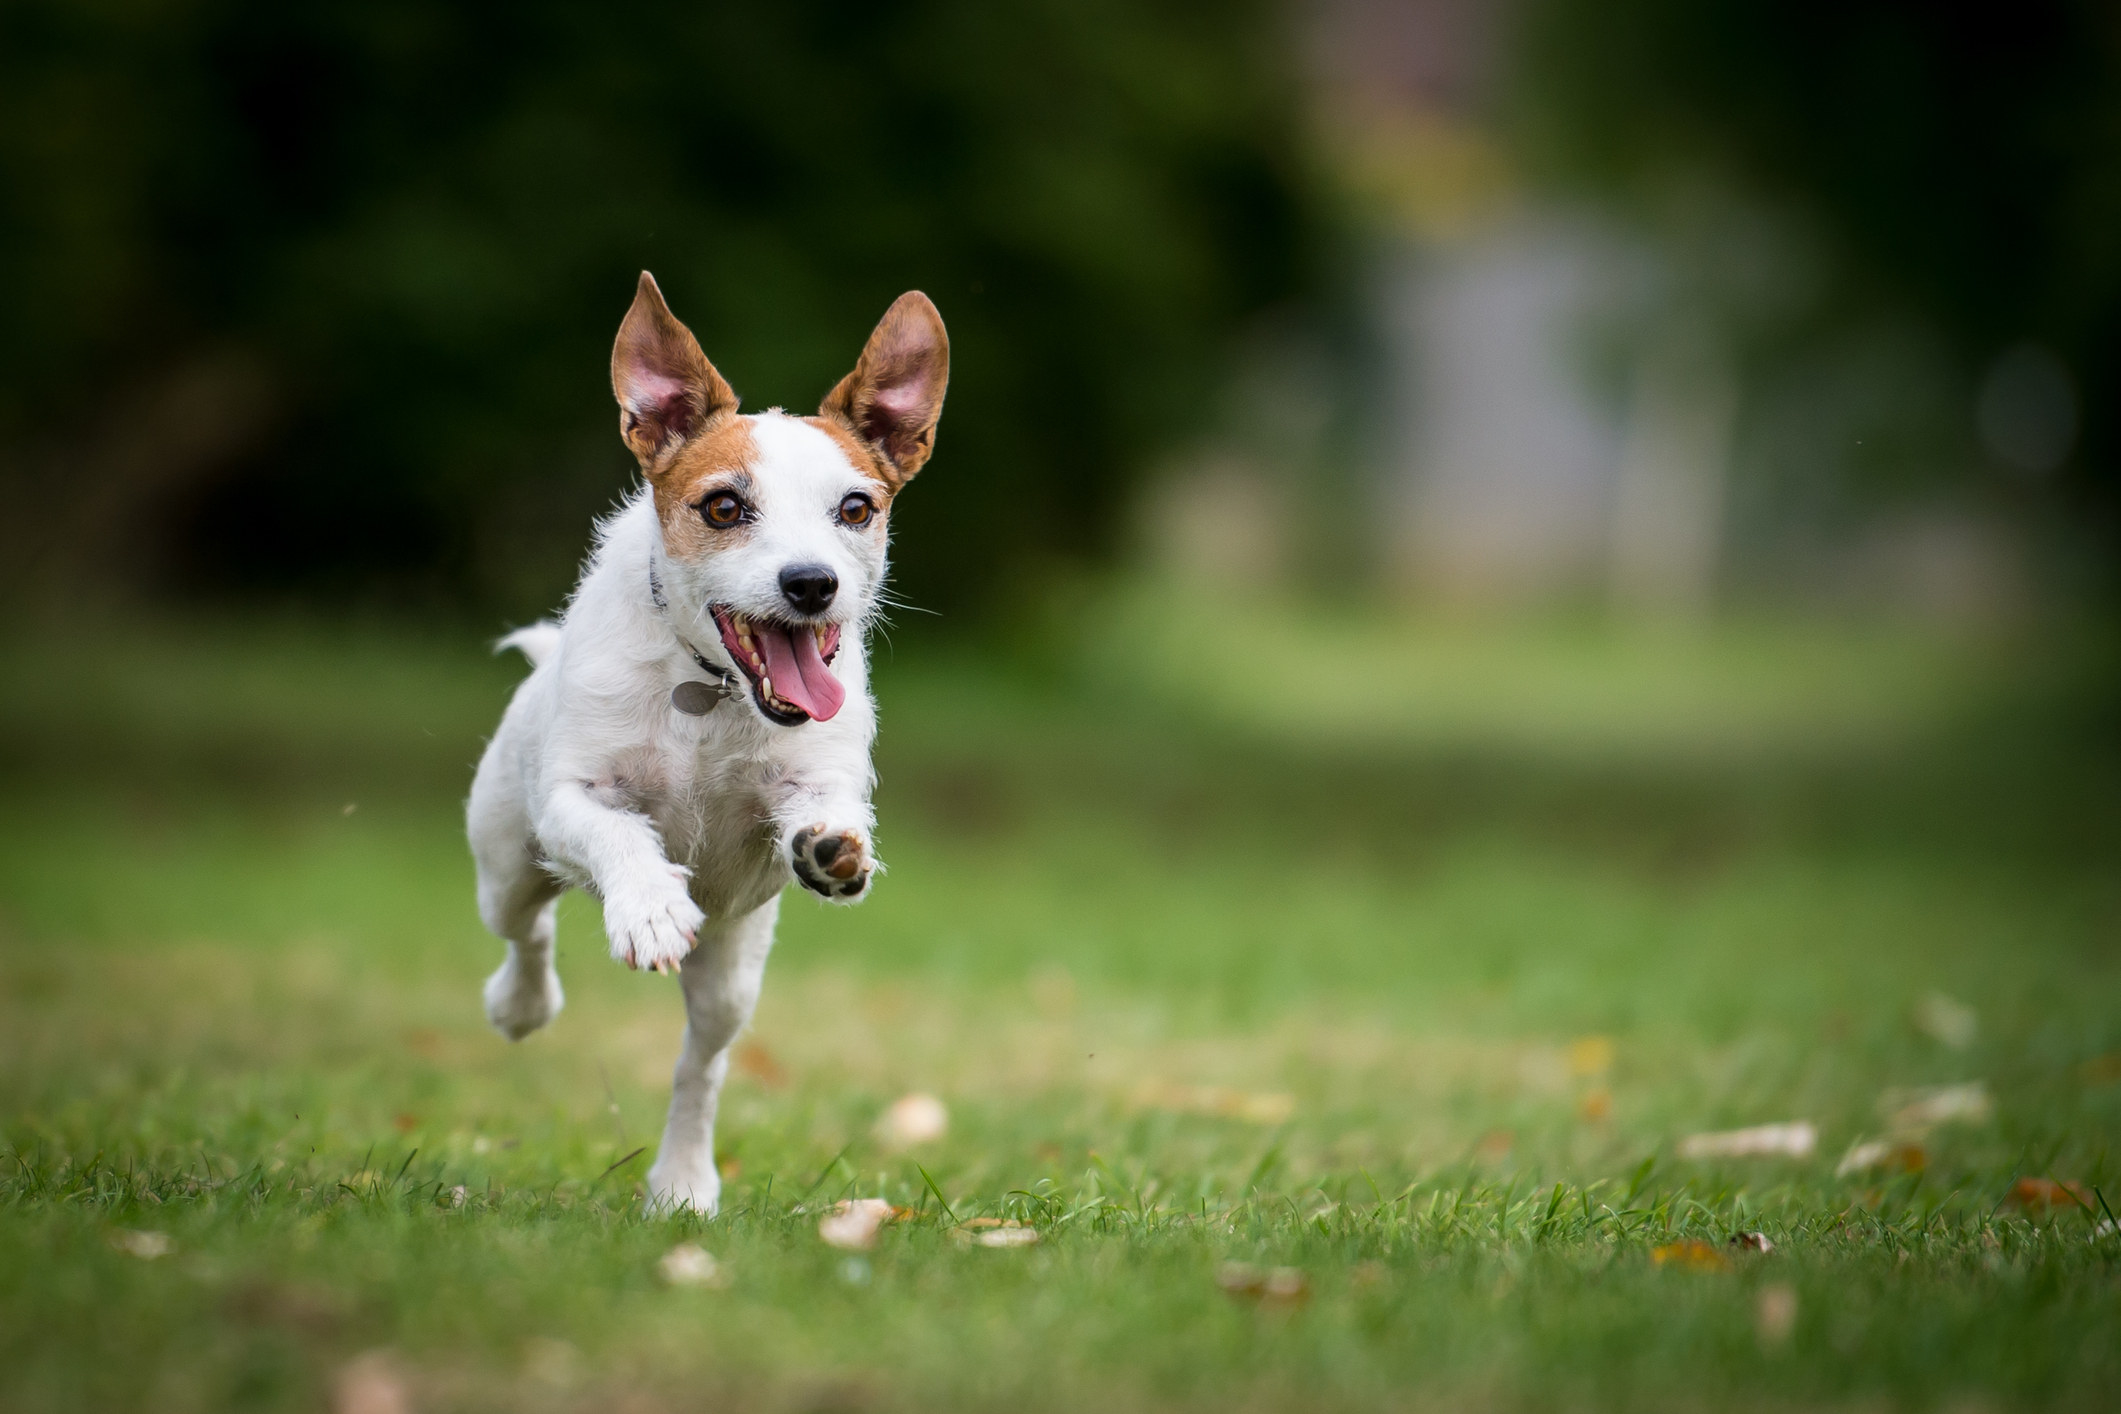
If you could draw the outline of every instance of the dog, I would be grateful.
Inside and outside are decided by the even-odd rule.
[[[610,368],[622,439],[638,460],[643,483],[605,520],[566,612],[503,638],[532,664],[481,759],[466,808],[481,919],[509,948],[482,993],[488,1020],[511,1041],[550,1023],[564,1003],[554,962],[556,898],[568,886],[598,897],[613,958],[679,978],[687,1020],[664,1137],[647,1182],[651,1204],[712,1214],[720,1201],[712,1132],[732,1042],[753,1015],[783,894],[791,880],[837,905],[862,900],[880,867],[873,850],[873,703],[868,690],[865,632],[880,608],[891,514],[898,494],[929,459],[948,381],[948,338],[937,308],[919,291],[895,300],[816,416],[739,412],[737,397],[644,271],[615,341]]]

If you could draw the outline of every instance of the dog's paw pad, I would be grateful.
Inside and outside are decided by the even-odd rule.
[[[818,826],[799,831],[791,843],[791,862],[797,878],[805,887],[828,899],[847,900],[858,898],[866,890],[875,866],[865,839],[858,832]]]

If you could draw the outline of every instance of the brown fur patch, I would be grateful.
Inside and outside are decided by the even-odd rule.
[[[854,469],[863,476],[877,483],[875,492],[880,510],[887,509],[896,488],[890,464],[873,446],[863,441],[839,418],[814,414],[798,419],[825,433],[843,452]]]
[[[695,508],[711,490],[737,477],[748,477],[759,453],[748,418],[726,415],[714,421],[648,474],[667,551],[675,558],[698,558],[716,549],[739,544],[749,538],[748,526],[717,528],[709,526]]]

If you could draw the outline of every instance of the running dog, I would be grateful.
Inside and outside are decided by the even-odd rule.
[[[948,377],[948,337],[933,303],[915,291],[894,302],[816,416],[738,412],[738,399],[644,271],[610,361],[622,438],[640,464],[644,484],[605,522],[566,612],[502,639],[532,662],[479,765],[467,809],[480,915],[509,951],[484,988],[485,1013],[503,1035],[517,1040],[553,1020],[564,1000],[554,963],[556,897],[571,885],[600,899],[612,956],[630,967],[678,976],[688,1020],[665,1132],[647,1183],[652,1204],[713,1213],[720,1197],[712,1131],[732,1041],[753,1014],[783,892],[790,879],[836,904],[864,898],[874,875],[871,749],[876,719],[866,676],[865,629],[879,606],[892,504],[931,453]]]

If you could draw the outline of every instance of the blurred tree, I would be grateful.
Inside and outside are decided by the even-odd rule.
[[[1935,479],[1968,470],[1985,441],[1989,460],[2040,473],[2058,471],[2076,506],[2096,505],[2111,534],[2121,451],[2121,215],[2121,10],[2104,0],[2031,0],[2007,6],[1938,5],[1915,0],[1527,0],[1518,19],[1515,112],[1528,150],[1557,171],[1665,220],[1686,203],[1673,196],[1705,178],[1728,183],[1820,238],[1821,268],[1796,273],[1798,297],[1781,303],[1800,312],[1758,350],[1769,361],[1851,348],[1851,332],[1894,313],[1938,334],[1957,363],[1960,393],[1902,448],[1898,463]],[[1731,283],[1748,281],[1746,243],[1697,226],[1698,258],[1724,266]],[[2065,426],[2072,393],[2081,424]]]
[[[351,0],[292,6],[253,0],[16,0],[0,9],[0,257],[12,291],[0,309],[0,486],[16,578],[78,585],[83,571],[170,587],[466,601],[517,617],[547,607],[568,581],[591,515],[627,483],[604,363],[637,270],[647,266],[750,406],[815,407],[893,295],[924,287],[950,322],[956,355],[940,450],[900,525],[901,586],[916,601],[964,606],[1013,564],[1100,547],[1129,478],[1200,406],[1232,329],[1300,287],[1306,219],[1291,85],[1265,4],[1170,0],[643,3],[624,8]]]

